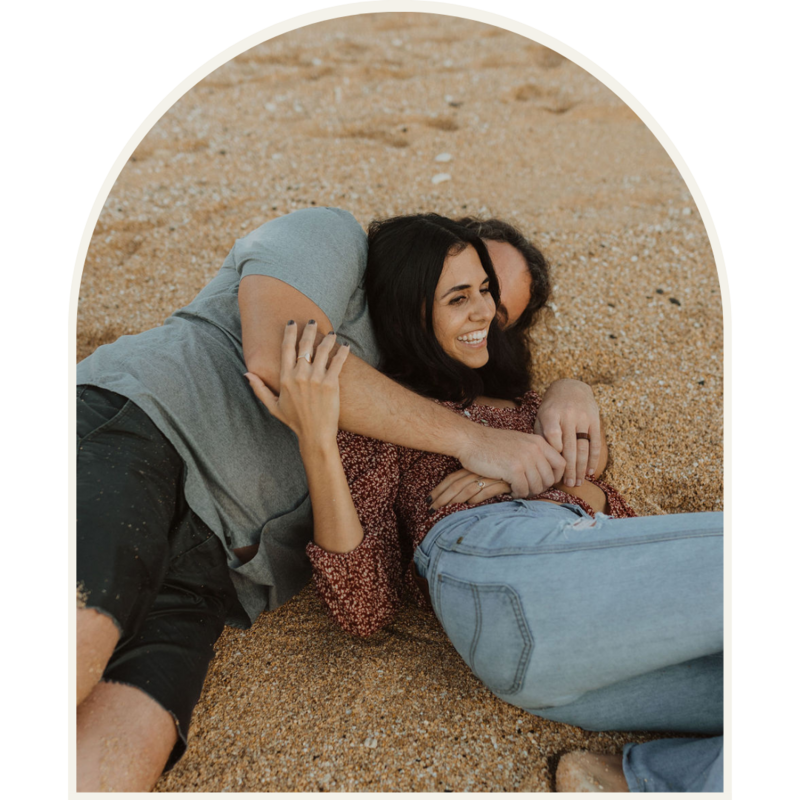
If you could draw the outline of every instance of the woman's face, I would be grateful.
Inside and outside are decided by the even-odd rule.
[[[432,317],[435,337],[446,353],[451,357],[473,369],[483,366],[488,360],[487,338],[490,324],[495,315],[496,307],[489,290],[489,279],[474,248],[469,246],[457,254],[446,258],[435,292]]]

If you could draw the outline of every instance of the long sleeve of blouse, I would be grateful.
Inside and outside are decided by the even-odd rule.
[[[365,637],[389,623],[400,607],[404,573],[411,555],[403,556],[395,504],[399,482],[399,458],[397,449],[394,445],[347,432],[339,432],[338,439],[342,462],[364,535],[363,541],[352,551],[345,553],[330,552],[311,542],[306,549],[312,565],[314,579],[318,592],[334,620],[348,632]]]

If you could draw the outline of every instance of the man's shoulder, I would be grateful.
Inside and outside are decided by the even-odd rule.
[[[296,245],[303,241],[312,241],[317,246],[335,245],[339,247],[366,248],[366,233],[352,213],[344,209],[332,207],[314,207],[299,209],[266,222],[236,242],[241,246],[254,245],[269,247],[280,247],[284,242],[291,241]]]

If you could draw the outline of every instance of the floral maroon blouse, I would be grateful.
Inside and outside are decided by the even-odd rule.
[[[363,540],[356,549],[347,553],[335,553],[324,550],[311,541],[306,548],[311,561],[317,590],[335,621],[351,634],[367,636],[389,623],[398,611],[404,589],[411,591],[421,605],[426,602],[413,579],[411,567],[414,550],[433,526],[449,514],[483,505],[513,500],[510,494],[497,496],[475,505],[460,503],[444,506],[431,516],[426,498],[447,475],[462,468],[460,462],[453,457],[410,449],[340,430],[338,443],[346,476],[364,534]],[[524,396],[517,408],[501,408],[473,405],[463,410],[453,403],[441,403],[455,412],[464,414],[477,424],[532,433],[541,398],[532,390]],[[611,517],[637,516],[614,488],[599,480],[591,479],[607,496]],[[559,490],[551,489],[531,499],[546,499],[578,505],[594,517],[594,511],[582,500]]]

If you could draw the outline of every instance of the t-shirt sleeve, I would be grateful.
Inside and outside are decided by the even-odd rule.
[[[251,275],[263,275],[276,278],[295,288],[315,303],[329,318],[335,329],[342,325],[350,299],[363,280],[367,256],[367,236],[353,215],[341,209],[320,207],[302,209],[270,221],[236,242],[230,257],[241,278]]]
[[[347,553],[331,553],[310,542],[306,549],[312,564],[313,575],[317,590],[331,616],[346,631],[359,636],[368,636],[387,624],[395,617],[401,601],[404,567],[401,550],[397,516],[394,507],[399,481],[398,457],[396,446],[341,431],[339,441],[345,473],[364,534],[364,539],[358,547]]]

